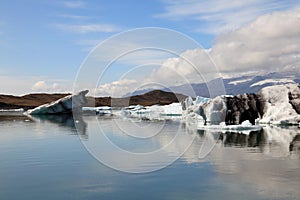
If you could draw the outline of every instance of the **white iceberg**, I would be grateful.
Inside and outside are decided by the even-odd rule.
[[[262,118],[257,120],[258,123],[274,124],[283,125],[288,125],[293,124],[298,125],[300,121],[300,116],[295,107],[299,109],[300,103],[300,85],[296,84],[287,84],[285,85],[279,85],[267,87],[263,88],[259,93],[264,101],[264,107],[263,114]],[[291,96],[294,96],[294,107],[291,101]]]
[[[179,103],[172,103],[172,104],[160,106],[161,105],[146,106],[146,107],[139,105],[135,105],[123,108],[121,112],[120,113],[121,116],[129,117],[140,118],[151,120],[155,120],[174,119],[181,119],[182,111],[181,104]]]
[[[31,110],[28,110],[26,114],[33,115],[38,115],[57,114],[66,114],[71,113],[75,111],[77,112],[81,112],[82,110],[82,106],[86,104],[87,100],[85,96],[89,91],[85,90],[86,91],[82,91],[77,94],[73,95],[69,95],[56,101],[46,104],[40,106]]]
[[[112,115],[112,108],[108,106],[101,106],[99,107],[82,107],[83,114],[84,113],[90,113],[98,115]]]
[[[296,84],[288,84],[284,85],[277,85],[264,88],[257,94],[246,94],[234,96],[230,96],[226,95],[217,97],[213,99],[197,99],[193,101],[189,98],[182,102],[183,114],[183,121],[195,121],[198,123],[208,125],[218,125],[222,122],[226,122],[226,124],[235,125],[239,125],[242,121],[249,120],[252,124],[259,123],[285,125],[299,125],[300,121],[300,85]]]

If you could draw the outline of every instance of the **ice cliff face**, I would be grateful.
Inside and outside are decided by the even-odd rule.
[[[262,89],[258,94],[261,98],[263,102],[262,102],[264,106],[263,110],[263,114],[261,118],[257,121],[261,123],[284,124],[299,124],[300,120],[300,114],[299,116],[300,106],[300,84],[288,84],[286,85],[280,85],[267,87]]]
[[[199,101],[199,103],[193,102],[190,98],[182,102],[183,118],[192,118],[201,121],[205,124],[219,124],[224,121],[228,125],[236,125],[240,124],[244,121],[249,120],[253,125],[256,122],[260,123],[283,124],[299,124],[300,120],[300,84],[289,84],[285,85],[277,85],[263,88],[258,94],[246,94],[234,96],[220,96],[208,101]]]

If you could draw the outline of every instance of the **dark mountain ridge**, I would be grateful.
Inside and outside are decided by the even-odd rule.
[[[153,104],[166,105],[175,102],[179,102],[186,98],[186,96],[181,94],[176,94],[169,92],[158,90],[154,90],[141,95],[137,95],[129,97],[123,98],[99,97],[87,97],[89,103],[85,106],[107,106],[120,107],[139,104],[144,106],[155,105]],[[15,109],[22,108],[26,110],[34,108],[43,104],[49,103],[55,101],[68,95],[70,95],[69,93],[61,94],[50,94],[43,93],[39,94],[29,94],[22,96],[4,95],[0,95],[0,109]]]

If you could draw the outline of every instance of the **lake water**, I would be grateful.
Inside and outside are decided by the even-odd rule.
[[[123,119],[114,117],[84,117],[74,122],[72,118],[64,116],[45,118],[28,118],[24,116],[15,117],[0,116],[0,199],[49,199],[53,200],[60,199],[192,199],[300,199],[300,140],[298,127],[281,128],[277,127],[265,127],[262,131],[245,134],[237,133],[225,133],[198,131],[192,126],[188,126],[176,121],[147,121]],[[118,151],[114,151],[113,147],[118,147]],[[111,142],[112,146],[108,144],[106,140]]]

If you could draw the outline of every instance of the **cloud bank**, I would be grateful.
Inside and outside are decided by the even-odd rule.
[[[247,73],[257,73],[295,71],[300,71],[300,31],[299,27],[300,23],[300,8],[288,11],[274,12],[259,17],[251,23],[231,32],[221,35],[216,39],[214,44],[211,49],[193,49],[185,51],[178,57],[170,58],[164,61],[160,67],[154,70],[141,81],[133,80],[126,80],[126,82],[134,82],[133,86],[147,82],[155,82],[170,86],[179,85],[187,80],[191,83],[201,82],[216,78],[216,74],[208,75],[212,70],[213,65],[215,64],[220,73],[225,76],[236,76]],[[110,88],[106,91],[110,92],[111,87],[118,85],[118,91],[113,94],[123,95],[134,88],[127,84],[122,84],[122,80],[100,86],[101,89]],[[199,79],[199,72],[205,77],[204,80]]]
[[[204,27],[200,27],[196,28],[197,31],[207,33],[214,34],[218,35],[218,34],[227,32],[238,28],[256,19],[257,17],[269,12],[289,9],[300,3],[292,0],[283,1],[273,0],[247,0],[241,1],[237,0],[233,0],[229,2],[228,0],[205,0],[201,1],[193,0],[163,0],[164,6],[164,12],[155,16],[155,17],[178,21],[183,20],[197,21],[206,23]]]

